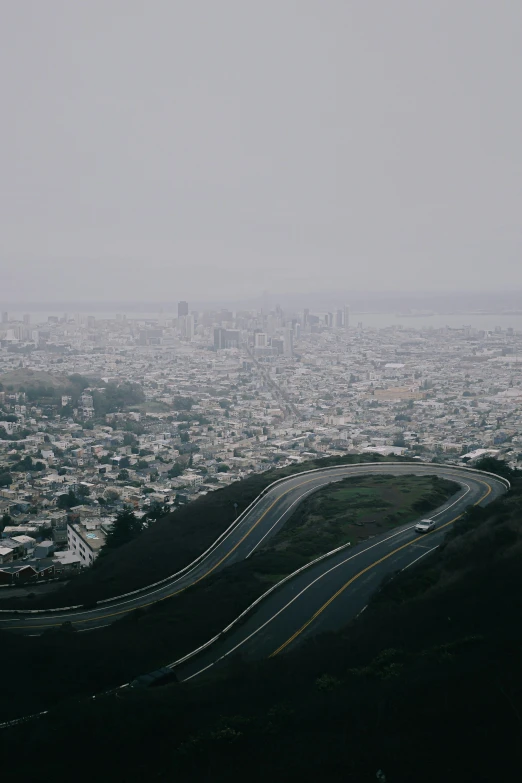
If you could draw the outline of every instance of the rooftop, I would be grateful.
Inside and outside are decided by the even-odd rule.
[[[106,537],[100,528],[93,528],[89,524],[89,528],[88,528],[80,523],[75,523],[70,525],[70,526],[77,534],[88,546],[92,551],[96,551],[100,549],[104,546]]]

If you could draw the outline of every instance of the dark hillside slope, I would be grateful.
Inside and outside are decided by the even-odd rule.
[[[511,493],[482,510],[473,510],[452,531],[442,549],[385,584],[366,612],[342,632],[317,638],[295,652],[252,666],[237,660],[216,676],[149,692],[130,692],[69,705],[39,721],[0,733],[2,759],[13,760],[12,768],[22,778],[31,774],[36,756],[41,777],[59,777],[78,763],[78,738],[89,736],[90,747],[96,750],[82,758],[83,775],[99,774],[101,758],[104,778],[129,781],[220,781],[317,780],[362,783],[379,780],[389,783],[439,783],[443,781],[502,783],[519,779],[522,762],[522,485],[518,478]],[[59,754],[48,753],[59,737]]]

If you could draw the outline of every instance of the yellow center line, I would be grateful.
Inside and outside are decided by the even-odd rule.
[[[415,538],[411,541],[404,544],[375,561],[360,571],[349,580],[317,610],[311,618],[297,631],[278,648],[270,654],[270,658],[275,657],[289,645],[310,626],[319,615],[340,595],[356,580],[369,571],[389,558],[402,550],[415,544],[418,539]],[[463,516],[465,511],[456,517],[440,526],[435,530],[425,534],[425,537],[439,531],[445,527],[452,524]],[[492,490],[491,486],[487,485],[484,481],[479,481],[483,484],[488,487],[488,491],[473,505],[476,506],[488,497]]]

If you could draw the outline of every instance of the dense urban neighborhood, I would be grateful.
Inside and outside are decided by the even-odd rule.
[[[512,467],[522,467],[522,334],[512,329],[416,328],[415,324],[378,329],[351,323],[348,306],[330,313],[267,311],[190,311],[187,302],[179,302],[176,316],[164,312],[155,318],[118,314],[114,320],[85,315],[49,316],[46,321],[33,324],[30,313],[18,320],[3,312],[0,337],[0,586],[69,577],[91,565],[105,546],[117,545],[114,524],[118,518],[139,531],[172,509],[248,475],[318,457],[370,452],[403,455],[417,460],[471,464],[485,455],[500,457]]]

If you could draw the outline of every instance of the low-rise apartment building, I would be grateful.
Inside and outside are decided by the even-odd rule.
[[[81,558],[82,565],[87,566],[91,566],[98,555],[105,542],[106,537],[100,526],[88,523],[84,524],[77,522],[75,523],[69,523],[67,527],[67,539],[68,549]]]

